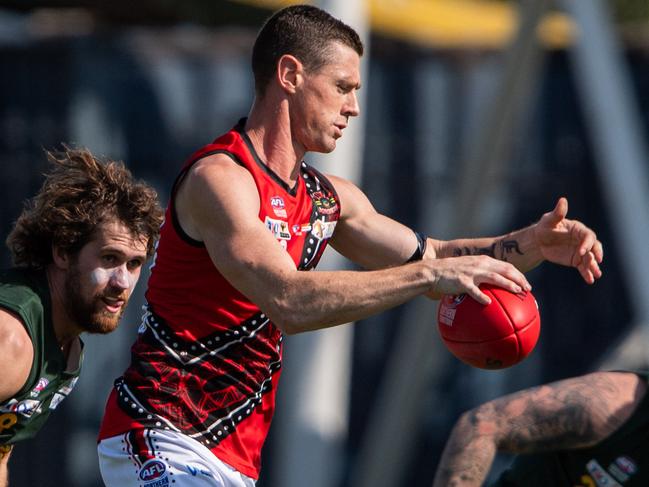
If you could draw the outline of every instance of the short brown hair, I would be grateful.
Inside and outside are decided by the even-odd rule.
[[[71,254],[76,254],[92,239],[97,226],[107,220],[115,218],[122,223],[137,237],[147,241],[147,256],[153,254],[163,216],[162,210],[158,202],[156,191],[146,183],[136,180],[122,162],[97,160],[87,149],[74,149],[64,146],[63,150],[55,152],[45,151],[52,166],[39,192],[27,202],[6,242],[12,254],[14,264],[20,267],[43,268],[52,261],[52,247],[56,246]]]
[[[355,30],[321,9],[307,5],[296,5],[287,7],[278,11],[267,20],[260,31],[253,46],[252,59],[252,68],[255,80],[255,89],[258,96],[263,96],[270,81],[275,74],[278,60],[285,54],[291,54],[300,60],[308,71],[316,71],[326,64],[331,42],[337,41],[355,50],[359,56],[363,56],[363,44]]]

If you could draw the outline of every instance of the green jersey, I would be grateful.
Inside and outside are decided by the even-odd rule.
[[[50,293],[45,272],[20,269],[0,270],[0,307],[11,312],[20,318],[32,341],[34,353],[34,359],[27,381],[15,396],[0,404],[0,444],[11,444],[34,436],[42,426],[50,414],[71,391],[78,379],[82,360],[82,352],[79,357],[78,364],[73,365],[74,370],[66,370],[68,365],[57,341],[53,326]]]
[[[647,393],[629,420],[610,436],[594,447],[532,455],[522,455],[516,458],[513,464],[491,487],[538,487],[543,486],[564,487],[645,487],[649,485],[649,393]],[[646,378],[646,374],[639,374]]]

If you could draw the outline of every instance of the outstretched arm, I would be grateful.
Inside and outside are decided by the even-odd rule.
[[[334,248],[344,256],[368,269],[382,269],[401,265],[409,259],[417,247],[417,239],[413,230],[394,220],[377,212],[362,191],[352,183],[331,174],[329,178],[334,185],[341,200],[342,212],[331,243]],[[516,293],[532,288],[526,280],[519,272],[517,276],[511,273],[514,267],[503,259],[494,259],[492,255],[449,255],[441,252],[444,242],[428,237],[424,260],[435,268],[439,276],[432,290],[425,295],[436,300],[444,294],[467,293],[482,304],[488,304],[490,300],[479,288],[480,284],[487,283],[499,286]]]
[[[458,269],[457,280],[466,276],[458,270],[469,261],[456,258],[483,256],[510,263],[524,273],[545,260],[562,265],[576,267],[586,282],[591,284],[602,275],[599,265],[603,258],[603,249],[594,231],[578,221],[567,219],[568,204],[566,198],[560,198],[553,210],[544,214],[536,224],[498,237],[459,239],[445,241],[428,238],[426,258],[438,260],[437,266]],[[362,192],[350,182],[335,176],[329,176],[341,198],[343,213],[332,242],[333,247],[351,260],[369,269],[382,268],[401,264],[411,255],[416,246],[414,232],[401,224],[377,212]],[[482,274],[469,284],[469,294],[483,304],[489,302],[476,286],[486,281]],[[443,285],[426,294],[435,300],[449,291]],[[510,289],[506,282],[489,282]]]
[[[464,414],[457,422],[445,447],[434,481],[434,487],[480,487],[485,480],[497,452],[524,454],[589,447],[593,446],[609,436],[628,420],[646,392],[646,383],[635,374],[616,372],[597,372],[585,376],[569,379],[519,392],[486,403]]]
[[[300,272],[288,253],[284,250],[259,218],[260,205],[258,192],[250,173],[222,153],[206,157],[193,166],[179,187],[175,202],[179,224],[190,237],[204,243],[214,265],[228,281],[267,314],[274,324],[288,334],[313,330],[362,319],[400,304],[434,289],[448,294],[469,293],[483,295],[478,288],[478,283],[487,282],[518,292],[529,285],[524,276],[513,265],[484,256],[473,256],[450,259],[426,259],[406,265],[389,265],[405,262],[417,246],[413,233],[401,225],[393,225],[383,230],[383,241],[389,241],[390,229],[406,232],[412,246],[406,253],[406,248],[383,248],[381,252],[388,256],[388,267],[369,271],[334,271]],[[342,212],[358,206],[355,201],[359,193],[350,192],[340,196]],[[344,215],[337,224],[334,240],[344,246],[340,239],[352,238],[354,231],[346,237],[335,235],[351,221]]]
[[[485,254],[501,260],[510,262],[520,270],[526,272],[545,260],[562,265],[576,268],[587,283],[591,284],[602,275],[599,265],[603,259],[603,248],[594,231],[579,221],[567,219],[568,201],[562,197],[558,201],[554,209],[544,214],[537,223],[523,229],[496,238],[460,239],[440,243],[438,253],[440,257]]]

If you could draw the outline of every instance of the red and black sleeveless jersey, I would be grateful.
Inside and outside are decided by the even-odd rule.
[[[231,285],[213,264],[203,243],[194,240],[184,233],[178,222],[173,203],[176,190],[188,170],[199,160],[212,154],[223,153],[248,170],[254,179],[260,198],[259,218],[293,259],[298,270],[310,270],[316,266],[333,232],[340,213],[340,203],[332,185],[322,174],[302,162],[298,182],[291,189],[260,160],[241,124],[197,152],[185,163],[175,184],[166,214],[146,295],[148,304],[136,343],[132,347],[132,362],[122,377],[117,380],[108,403],[99,439],[116,435],[133,428],[162,428],[184,433],[205,445],[219,458],[246,475],[258,479],[260,467],[260,452],[268,431],[273,413],[282,353],[282,334],[259,308]]]

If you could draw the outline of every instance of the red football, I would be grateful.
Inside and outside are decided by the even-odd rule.
[[[533,295],[529,292],[522,294],[514,294],[502,288],[489,285],[481,285],[480,289],[492,299],[490,305],[482,305],[467,295],[446,295],[441,300],[438,309],[438,330],[447,348],[462,361],[472,366],[485,369],[500,369],[509,367],[521,361],[534,349],[540,334],[540,317],[537,303]]]

